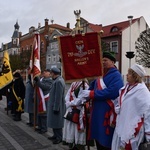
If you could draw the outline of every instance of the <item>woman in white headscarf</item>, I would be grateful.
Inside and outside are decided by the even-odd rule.
[[[143,142],[144,138],[146,138],[146,141],[150,142],[150,93],[148,89],[142,79],[146,74],[145,70],[144,69],[141,65],[135,64],[130,68],[128,69],[127,78],[127,82],[128,82],[122,89],[121,87],[120,94],[118,100],[119,105],[116,107],[117,117],[117,121],[112,143],[112,149],[110,150],[138,150],[140,143]]]

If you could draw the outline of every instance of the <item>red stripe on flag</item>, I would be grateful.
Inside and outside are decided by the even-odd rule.
[[[30,68],[32,69],[32,73],[34,79],[35,77],[40,75],[41,74],[40,61],[40,35],[36,33],[34,37],[33,46],[33,47],[30,59]]]

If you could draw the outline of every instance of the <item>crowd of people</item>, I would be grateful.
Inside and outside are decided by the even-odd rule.
[[[86,79],[73,82],[72,83],[66,94],[65,91],[65,82],[61,74],[60,70],[56,67],[49,69],[45,69],[41,76],[34,77],[34,82],[32,82],[31,69],[28,69],[28,78],[26,84],[24,85],[22,78],[19,72],[13,73],[14,80],[7,89],[7,97],[8,101],[7,108],[11,109],[11,112],[14,116],[14,121],[21,121],[21,115],[25,110],[29,115],[29,121],[27,124],[35,129],[39,134],[43,134],[47,132],[50,127],[53,132],[53,136],[47,138],[55,144],[58,144],[62,142],[67,145],[69,150],[85,150],[85,146],[90,146],[91,143],[95,143],[97,150],[137,150],[142,142],[150,142],[150,93],[143,80],[146,73],[144,69],[141,65],[135,64],[129,68],[126,77],[127,83],[124,85],[121,73],[119,71],[115,66],[116,60],[115,56],[109,52],[103,52],[103,76],[94,80],[89,83]]]

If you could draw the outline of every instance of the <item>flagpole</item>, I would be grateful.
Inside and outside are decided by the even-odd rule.
[[[76,23],[75,32],[76,30],[78,34],[82,34],[81,33],[83,30],[84,29],[80,27],[80,18],[81,10],[78,11],[77,9],[75,12],[74,10],[74,13],[76,17]],[[88,140],[88,132],[89,128],[88,123],[88,119],[86,105],[85,103],[84,105],[85,118],[86,124],[86,141],[87,149],[90,150],[90,148]],[[83,90],[85,90],[85,81],[83,78],[82,82]]]
[[[36,84],[34,87],[34,131],[36,129],[37,115],[37,101],[36,103],[37,99],[37,95],[36,88]]]
[[[38,33],[37,31],[34,36],[33,47],[31,56],[30,61],[30,67],[32,70],[32,84],[34,79],[34,78],[40,75],[41,74],[40,61],[40,41],[39,30],[40,26],[38,29]],[[37,90],[36,92],[37,87],[34,83],[34,118],[33,116],[34,120],[34,129],[35,131],[37,120],[37,112],[38,114],[37,107]]]

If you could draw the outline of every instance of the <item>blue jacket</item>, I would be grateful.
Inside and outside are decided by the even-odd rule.
[[[90,85],[89,91],[90,90],[94,90],[94,97],[92,111],[91,117],[90,134],[91,139],[96,139],[99,143],[105,147],[111,148],[112,136],[113,136],[114,128],[110,126],[104,126],[104,124],[106,112],[108,112],[111,108],[107,102],[105,102],[109,99],[113,100],[117,98],[119,95],[119,90],[123,85],[123,81],[120,72],[115,68],[111,68],[103,78],[103,80],[107,88],[100,90],[97,89],[97,80],[94,80]],[[109,130],[109,134],[106,134],[106,130],[108,129]]]

